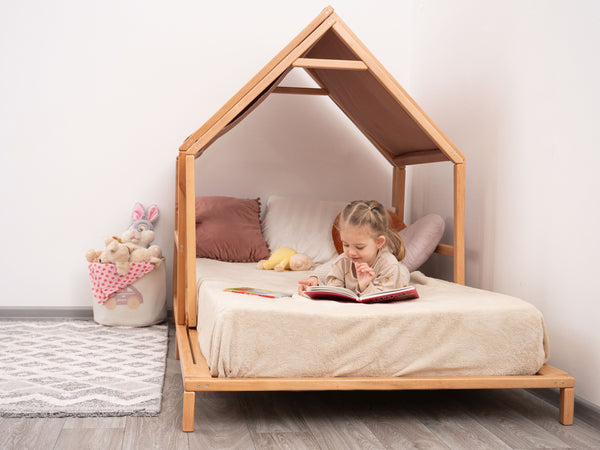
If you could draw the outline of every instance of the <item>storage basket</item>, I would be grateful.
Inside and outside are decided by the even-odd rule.
[[[111,295],[104,303],[100,303],[93,297],[93,308],[94,320],[99,324],[111,326],[130,326],[135,327],[148,326],[159,323],[165,320],[167,316],[166,293],[166,275],[165,262],[163,262],[142,277]]]

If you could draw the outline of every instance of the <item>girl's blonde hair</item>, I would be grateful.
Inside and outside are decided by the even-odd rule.
[[[374,239],[382,235],[386,237],[386,244],[400,262],[405,256],[405,246],[403,241],[400,236],[389,228],[389,216],[382,204],[375,200],[367,201],[358,200],[350,203],[344,208],[340,214],[338,225],[338,230],[347,225],[360,227],[364,226],[368,226]]]

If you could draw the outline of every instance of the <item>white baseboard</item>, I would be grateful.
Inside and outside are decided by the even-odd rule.
[[[92,307],[54,307],[50,308],[34,307],[24,307],[20,308],[8,307],[0,307],[0,319],[76,319],[89,320],[93,319],[93,311]],[[167,314],[168,317],[172,317],[172,309],[168,309]]]
[[[93,319],[93,309],[90,307],[54,307],[50,308],[36,307],[24,307],[20,308],[10,307],[0,307],[0,318],[13,319]]]

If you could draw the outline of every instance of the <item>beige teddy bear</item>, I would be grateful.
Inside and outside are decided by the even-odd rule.
[[[125,242],[124,244],[128,249],[130,254],[129,259],[130,262],[144,262],[146,261],[158,265],[162,263],[162,259],[154,256],[152,248],[145,248],[129,242]]]
[[[98,250],[90,249],[86,252],[85,256],[87,261],[91,263],[99,263],[100,261],[100,257],[104,250]],[[116,239],[120,242],[119,238],[115,236],[111,236],[113,237],[106,238],[104,242],[105,242],[105,246],[108,246],[112,241]]]
[[[103,251],[99,251],[91,249],[86,252],[86,258],[88,262],[111,263],[115,263],[117,272],[120,275],[124,275],[128,273],[130,264],[130,250],[126,245],[122,244],[120,238],[113,236],[105,240],[106,247]]]
[[[115,235],[105,240],[106,248],[102,251],[90,249],[86,253],[86,258],[88,262],[95,263],[114,263],[117,267],[117,273],[122,276],[128,272],[131,262],[150,262],[156,265],[162,263],[162,259],[153,256],[151,249],[143,248],[131,243],[123,243],[121,239]]]

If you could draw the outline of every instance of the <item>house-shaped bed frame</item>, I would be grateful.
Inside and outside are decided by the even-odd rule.
[[[327,7],[235,95],[200,128],[185,140],[179,150],[176,166],[175,256],[174,269],[174,316],[176,324],[177,356],[180,360],[184,389],[183,412],[183,431],[194,431],[195,391],[346,390],[552,388],[560,388],[559,421],[566,425],[572,424],[574,411],[574,378],[559,369],[546,365],[534,376],[416,377],[247,378],[216,378],[211,376],[205,359],[199,347],[196,324],[195,160],[217,139],[244,118],[270,94],[307,95],[327,95],[393,166],[392,203],[401,217],[404,211],[405,169],[407,165],[447,161],[453,164],[453,187],[454,209],[453,245],[439,245],[436,252],[453,257],[454,281],[463,285],[465,280],[464,212],[465,182],[465,162],[464,157],[352,32],[331,7]],[[320,87],[316,88],[278,86],[289,71],[296,67],[303,68]]]

